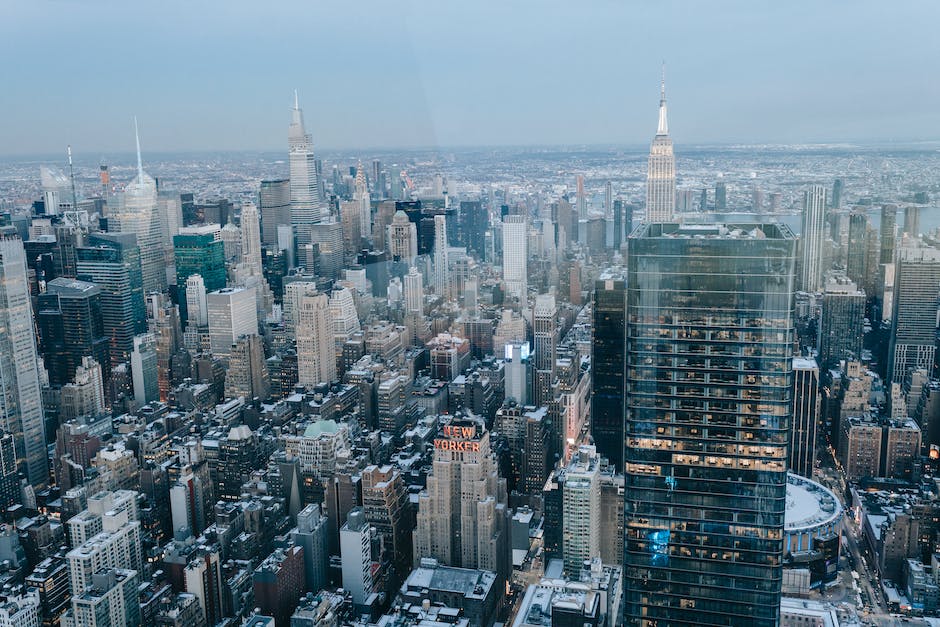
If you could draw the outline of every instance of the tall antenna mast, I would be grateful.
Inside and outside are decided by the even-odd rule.
[[[69,170],[69,174],[71,183],[72,199],[72,209],[77,211],[77,198],[75,181],[74,176],[72,156],[71,146],[67,145],[67,150]]]

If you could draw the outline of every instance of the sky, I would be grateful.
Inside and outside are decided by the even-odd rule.
[[[325,1],[321,0],[0,0],[0,156],[59,153],[69,143],[77,153],[133,150],[133,116],[138,116],[143,151],[284,150],[293,90],[297,89],[314,145],[323,149],[605,144],[637,146],[649,143],[656,126],[661,65],[665,60],[670,131],[677,144],[865,142],[940,140],[940,3],[935,1],[815,0],[569,0],[398,0]]]

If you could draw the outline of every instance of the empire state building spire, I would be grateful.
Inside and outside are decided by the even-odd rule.
[[[675,175],[675,159],[672,140],[668,133],[664,70],[663,65],[663,76],[661,82],[661,94],[657,132],[651,144],[648,166],[646,220],[652,222],[664,222],[673,220],[675,205],[676,186]]]

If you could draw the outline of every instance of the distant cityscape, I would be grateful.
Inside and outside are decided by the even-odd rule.
[[[940,335],[940,151],[928,145],[690,146],[670,134],[665,76],[648,147],[522,147],[318,152],[316,116],[305,119],[300,94],[284,112],[284,151],[148,155],[147,121],[128,118],[128,154],[98,157],[71,145],[56,157],[0,159],[0,626],[395,627],[836,626],[940,623]]]

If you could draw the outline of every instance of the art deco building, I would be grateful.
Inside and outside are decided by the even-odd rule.
[[[668,133],[667,113],[664,78],[662,82],[658,125],[656,135],[652,141],[648,163],[646,214],[648,221],[660,222],[672,220],[675,209],[676,187],[675,159],[672,140]]]
[[[781,594],[787,459],[792,413],[793,280],[795,236],[779,224],[653,224],[640,226],[629,240],[626,329],[627,371],[625,407],[625,623],[637,625],[778,625]]]

